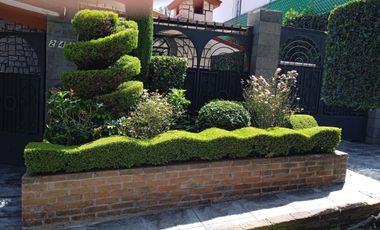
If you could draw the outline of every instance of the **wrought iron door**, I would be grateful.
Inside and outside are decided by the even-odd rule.
[[[41,141],[43,137],[44,126],[45,88],[45,34],[40,32],[0,32],[0,149],[1,153],[0,158],[0,163],[22,163],[22,155],[25,145],[30,141]]]

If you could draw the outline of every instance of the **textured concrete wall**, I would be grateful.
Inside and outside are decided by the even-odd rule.
[[[47,48],[46,49],[46,84],[47,90],[55,86],[60,83],[59,78],[59,74],[65,71],[76,69],[76,66],[72,63],[66,60],[64,56],[64,52],[63,45],[71,42],[76,41],[77,37],[71,26],[69,22],[65,21],[59,21],[48,19],[46,35]]]
[[[368,112],[367,129],[367,133],[366,142],[372,144],[380,144],[380,109],[375,109],[377,110],[372,110]]]
[[[53,229],[55,225],[59,229],[63,227],[94,221],[101,221],[116,218],[121,215],[140,213],[158,212],[162,210],[196,205],[275,193],[281,191],[290,191],[308,187],[322,186],[337,183],[341,183],[345,181],[347,163],[347,154],[340,152],[334,154],[323,154],[299,156],[290,156],[274,158],[252,159],[191,163],[176,165],[119,170],[40,176],[24,176],[22,182],[22,213],[23,229],[36,228]]]
[[[258,76],[271,77],[275,71],[278,66],[279,62],[280,39],[281,33],[281,14],[280,12],[263,9],[248,13],[248,25],[253,27],[253,43],[252,47],[251,68],[251,74]]]

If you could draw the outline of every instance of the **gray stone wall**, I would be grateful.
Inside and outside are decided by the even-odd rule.
[[[46,84],[47,90],[59,84],[59,76],[63,71],[67,71],[76,69],[76,66],[72,63],[66,60],[64,56],[64,50],[63,48],[65,44],[78,40],[76,34],[73,30],[69,22],[65,21],[59,21],[48,19],[46,35],[46,41],[47,45],[46,52]]]
[[[372,110],[368,112],[367,131],[367,133],[366,142],[372,144],[380,144],[380,109],[375,109],[377,110]]]
[[[252,47],[251,68],[250,73],[256,75],[256,76],[271,77],[275,71],[278,66],[279,62],[280,39],[281,33],[281,14],[280,12],[264,9],[259,9],[259,10],[248,13],[248,25],[253,27],[253,43]]]

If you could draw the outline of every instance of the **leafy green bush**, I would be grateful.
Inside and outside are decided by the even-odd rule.
[[[318,124],[314,117],[310,115],[297,114],[295,115],[291,115],[289,118],[290,127],[294,129],[304,129],[308,128],[317,127],[318,125]]]
[[[49,109],[48,110],[48,118],[45,135],[45,138],[52,143],[66,145],[75,145],[85,143],[94,139],[94,130],[103,119],[108,119],[109,115],[102,106],[91,101],[85,101],[73,95],[72,92],[53,90],[51,95],[48,100]]]
[[[166,96],[166,97],[168,101],[173,107],[173,113],[174,121],[173,119],[172,129],[186,130],[190,127],[190,122],[188,118],[187,111],[188,106],[191,104],[191,101],[186,99],[186,90],[180,89],[171,89],[169,93]]]
[[[137,138],[150,138],[169,130],[172,124],[173,120],[173,108],[171,104],[161,95],[157,93],[153,93],[149,94],[145,92],[142,97],[140,101],[137,105],[134,111],[131,112],[129,117],[125,124],[126,128],[126,135]]]
[[[89,170],[116,168],[128,168],[145,165],[163,165],[173,162],[195,160],[217,160],[225,158],[236,158],[264,156],[282,156],[292,154],[323,153],[332,153],[339,144],[341,136],[341,129],[328,127],[318,127],[302,130],[294,130],[283,128],[276,128],[267,130],[248,127],[231,132],[215,128],[206,130],[200,133],[191,133],[183,131],[170,131],[149,140],[142,140],[119,136],[103,138],[81,146],[67,147],[45,143],[32,143],[27,146],[24,154],[27,170],[32,173],[77,172]]]
[[[172,88],[183,88],[186,75],[187,71],[187,59],[178,57],[170,56],[154,56],[151,61],[150,70],[150,89],[154,90],[158,90],[164,93],[168,91]]]
[[[232,130],[242,128],[250,125],[250,114],[242,105],[235,102],[230,101],[218,100],[214,100],[203,106],[200,110],[197,119],[196,123],[198,128],[202,130],[213,127],[220,128],[228,130]]]
[[[86,40],[90,40],[108,36],[113,33],[114,28],[119,21],[118,15],[116,13],[109,11],[87,10],[81,10],[72,19],[71,23],[74,29],[78,34],[80,41]]]
[[[64,50],[64,54],[67,60],[74,62],[80,70],[97,69],[104,69],[113,64],[122,56],[130,52],[137,47],[138,37],[138,31],[133,28],[129,28],[122,31],[105,37],[94,40],[78,42],[66,45]]]
[[[148,16],[150,17],[138,18],[133,19],[137,22],[138,26],[139,33],[138,42],[138,48],[133,51],[133,55],[139,58],[141,62],[142,70],[138,78],[139,79],[144,82],[144,84],[148,85],[148,78],[149,68],[151,60],[153,47],[153,20],[152,16]]]
[[[359,0],[352,1],[333,10],[329,18],[328,33],[326,44],[326,55],[324,69],[324,75],[322,91],[323,100],[328,104],[339,106],[345,106],[357,109],[363,109],[380,108],[380,79],[379,75],[380,51],[379,39],[380,29],[380,19],[379,17],[380,5],[378,0]]]
[[[139,81],[129,81],[121,84],[118,88],[118,90],[113,92],[109,94],[103,95],[99,97],[99,101],[103,103],[105,107],[111,111],[116,116],[120,116],[120,114],[127,113],[134,106],[135,106],[143,93],[143,83]]]
[[[310,12],[299,12],[294,9],[290,9],[288,12],[287,11],[283,20],[283,25],[297,28],[301,28],[318,30],[325,31],[327,30],[328,19],[329,13],[323,14],[317,14]]]
[[[127,55],[123,55],[114,65],[107,69],[97,70],[84,70],[67,72],[63,72],[60,77],[63,84],[66,89],[74,90],[75,94],[81,97],[88,98],[93,98],[96,96],[113,92],[121,83],[125,81],[130,80],[140,72],[140,63],[138,58]]]
[[[244,107],[248,110],[251,115],[251,121],[254,127],[265,128],[278,126],[281,127],[287,127],[289,116],[301,110],[298,108],[297,99],[292,92],[296,86],[296,80],[298,75],[296,71],[290,71],[285,74],[280,74],[281,69],[277,69],[274,75],[271,79],[267,80],[261,76],[259,78],[252,76],[247,82],[244,89],[243,94],[245,100],[243,103]]]

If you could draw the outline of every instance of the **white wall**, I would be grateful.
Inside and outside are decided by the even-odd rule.
[[[214,20],[218,22],[224,22],[234,17],[234,11],[233,13],[234,5],[234,0],[222,0],[223,2],[220,7],[215,10],[214,13]],[[252,10],[266,4],[270,2],[270,0],[242,0],[242,13],[244,13]]]

